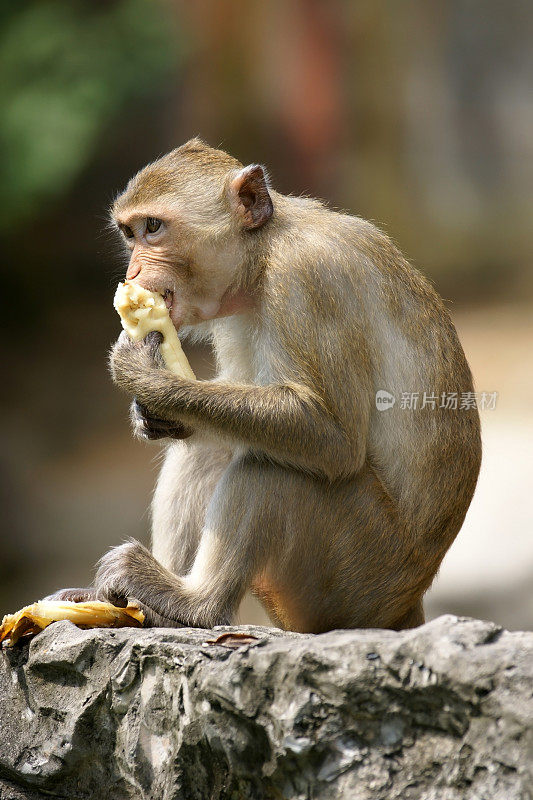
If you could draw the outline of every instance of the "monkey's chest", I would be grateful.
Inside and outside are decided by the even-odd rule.
[[[214,340],[218,369],[218,378],[225,381],[261,385],[265,385],[273,381],[271,361],[271,348],[267,337],[264,332],[260,330],[254,315],[244,314],[218,321],[215,331]]]

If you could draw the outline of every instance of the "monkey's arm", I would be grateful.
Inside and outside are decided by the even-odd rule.
[[[293,383],[263,386],[191,380],[178,377],[161,367],[157,355],[157,340],[153,336],[141,343],[134,343],[122,335],[111,352],[111,370],[114,381],[124,391],[135,396],[140,404],[160,418],[194,427],[203,427],[248,445],[279,461],[335,479],[354,474],[362,465],[365,456],[362,442],[353,441],[313,391],[304,385]]]

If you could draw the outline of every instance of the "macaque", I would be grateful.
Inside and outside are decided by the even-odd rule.
[[[195,138],[139,171],[113,205],[112,217],[130,254],[126,277],[163,296],[181,338],[211,340],[217,360],[216,378],[204,381],[177,376],[163,366],[156,333],[135,344],[123,332],[110,353],[112,380],[131,397],[135,433],[145,439],[167,439],[164,461],[153,499],[152,552],[133,540],[112,549],[101,559],[93,590],[67,590],[59,595],[79,599],[94,596],[121,604],[134,597],[151,625],[208,627],[231,623],[245,590],[252,589],[276,625],[289,630],[318,633],[337,628],[378,627],[400,630],[424,622],[422,599],[463,522],[476,485],[481,455],[479,416],[475,407],[461,407],[461,396],[473,390],[471,373],[445,305],[425,278],[413,268],[385,234],[361,218],[333,211],[317,200],[280,194],[273,189],[262,165],[246,165]]]

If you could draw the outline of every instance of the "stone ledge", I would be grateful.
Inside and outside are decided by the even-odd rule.
[[[0,658],[0,796],[1,800],[37,800],[45,797],[161,800],[298,799],[408,800],[533,800],[533,633],[507,632],[488,622],[445,616],[412,631],[354,630],[307,636],[248,626],[218,629],[79,630],[67,622],[53,624],[28,645],[2,651]],[[207,644],[225,632],[239,630],[256,639]]]

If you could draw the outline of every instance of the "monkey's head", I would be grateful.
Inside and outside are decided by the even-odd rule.
[[[172,320],[177,328],[236,312],[252,302],[245,290],[247,275],[246,266],[257,230],[267,223],[274,211],[264,170],[257,163],[246,167],[224,152],[210,147],[198,139],[193,139],[146,167],[131,179],[125,190],[114,203],[111,215],[129,251],[129,263],[126,276],[149,290],[160,292],[165,298]]]

